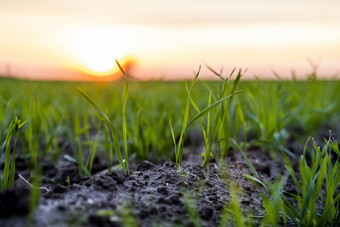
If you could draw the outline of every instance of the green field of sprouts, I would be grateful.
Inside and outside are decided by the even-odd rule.
[[[124,88],[124,82],[118,82],[110,84],[47,82],[36,82],[2,79],[0,85],[0,136],[1,142],[5,140],[12,121],[16,117],[22,122],[26,121],[24,129],[19,131],[20,147],[25,155],[32,155],[38,153],[39,157],[47,157],[52,160],[56,160],[63,149],[69,146],[77,159],[79,144],[81,149],[89,149],[97,139],[101,141],[97,145],[98,152],[107,152],[113,149],[110,136],[110,130],[101,117],[96,115],[96,111],[84,100],[77,90],[77,86],[96,102],[111,121],[123,150],[122,109],[122,96]],[[287,133],[296,133],[301,139],[302,145],[309,136],[314,136],[322,126],[331,128],[337,126],[340,116],[340,98],[338,94],[340,87],[340,81],[288,81],[284,82],[250,81],[240,81],[237,91],[242,91],[224,102],[223,117],[218,125],[215,142],[220,147],[217,152],[220,157],[226,155],[230,145],[229,138],[249,145],[256,144],[264,146],[264,150],[275,150],[277,145],[285,145],[285,138]],[[175,138],[180,137],[183,124],[183,117],[188,96],[184,82],[129,82],[127,102],[126,106],[127,138],[130,159],[143,160],[153,157],[163,158],[167,159],[175,156],[173,140],[169,123],[171,121]],[[220,83],[216,82],[197,81],[191,92],[191,97],[196,106],[201,110],[220,99]],[[196,121],[188,127],[186,135],[195,129],[201,130],[200,122]],[[196,109],[189,103],[188,123],[197,113]],[[210,119],[214,117],[216,111],[211,113]],[[113,154],[110,160],[116,159]],[[292,129],[298,129],[298,134]]]
[[[124,80],[112,83],[52,82],[24,81],[4,78],[0,80],[0,158],[2,165],[0,186],[2,190],[12,187],[15,174],[15,162],[13,158],[18,155],[29,162],[29,166],[32,172],[40,172],[39,160],[46,159],[54,162],[63,157],[78,165],[81,176],[91,175],[94,160],[97,155],[107,161],[107,169],[117,168],[129,173],[129,163],[137,163],[143,160],[151,160],[152,162],[173,161],[180,171],[182,164],[183,152],[189,152],[195,143],[190,135],[194,132],[200,132],[198,139],[205,148],[202,158],[202,164],[209,173],[209,160],[213,157],[217,160],[225,158],[232,149],[241,152],[252,171],[252,175],[247,175],[248,179],[268,191],[270,195],[263,194],[264,206],[268,214],[263,222],[269,224],[277,223],[281,212],[288,216],[298,225],[339,224],[339,195],[335,197],[340,175],[338,159],[340,155],[336,140],[327,137],[323,144],[313,145],[311,162],[307,163],[305,156],[301,156],[299,177],[303,180],[298,181],[288,158],[299,158],[288,148],[291,137],[303,146],[307,143],[307,139],[319,135],[320,130],[329,129],[340,131],[340,97],[338,93],[340,89],[340,81],[319,81],[314,76],[304,81],[291,80],[287,81],[243,81],[241,76],[243,71],[234,70],[231,77],[220,77],[215,81],[200,81],[198,74],[192,80],[185,82],[164,82],[160,81],[138,82]],[[246,155],[253,147],[257,147],[275,157],[279,153],[283,155],[288,173],[274,182],[262,182]],[[281,197],[283,185],[290,175],[299,193],[296,197],[298,204],[297,208]],[[316,209],[311,201],[321,198],[325,212],[319,215],[321,221],[316,223]],[[238,219],[246,220],[242,213],[238,212],[238,203],[234,195],[232,205]],[[322,186],[327,188],[326,195],[320,195]],[[330,150],[339,156],[331,157]]]

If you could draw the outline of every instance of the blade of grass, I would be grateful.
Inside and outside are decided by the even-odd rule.
[[[215,108],[221,103],[227,99],[243,91],[241,90],[239,91],[238,91],[221,99],[214,103],[204,109],[193,118],[186,126],[187,129],[193,122],[194,122],[201,117],[206,114],[214,108]]]
[[[97,134],[93,143],[92,144],[89,155],[86,162],[85,167],[86,165],[86,169],[88,169],[91,174],[92,170],[92,167],[95,156],[97,150],[98,144],[98,135],[100,134]]]
[[[192,82],[188,91],[188,94],[185,107],[183,123],[182,131],[181,132],[179,141],[177,146],[178,162],[180,168],[181,170],[182,165],[182,161],[184,136],[186,129],[188,119],[189,115],[190,102],[191,98],[191,92],[194,85],[199,75],[201,68],[201,66],[199,66],[199,69]]]
[[[285,166],[289,173],[294,183],[296,188],[299,189],[298,192],[301,193],[301,185],[298,181],[296,177],[295,173],[291,164],[288,158],[284,152],[281,152],[283,158],[285,163]]]
[[[125,82],[122,101],[123,108],[122,108],[123,130],[124,151],[125,155],[125,160],[126,170],[129,171],[128,160],[128,156],[127,137],[127,132],[126,113],[126,108],[128,89],[128,85],[127,78],[125,72],[117,60],[116,58],[116,62],[124,76]]]
[[[248,165],[251,171],[256,178],[260,179],[260,178],[257,172],[252,164],[249,160],[246,155],[236,141],[230,138],[230,140],[236,147],[241,153],[243,157]]]
[[[173,129],[172,125],[171,120],[169,120],[170,130],[171,128],[171,133],[175,149],[175,152],[176,166],[178,162],[178,158],[177,149],[176,140]]]
[[[104,112],[95,101],[90,98],[87,94],[78,87],[77,88],[78,91],[82,96],[94,109],[99,115],[100,116],[105,119],[105,121],[108,125],[111,131],[111,135],[114,143],[115,152],[119,163],[126,172],[127,170],[123,161],[119,144],[119,141],[116,133],[115,132],[114,127],[112,123]]]
[[[83,162],[82,151],[81,144],[79,138],[76,141],[76,142],[78,146],[78,160],[79,172],[82,177],[83,174]]]

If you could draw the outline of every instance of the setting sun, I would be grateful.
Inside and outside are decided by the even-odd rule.
[[[125,61],[129,53],[128,41],[125,36],[121,35],[125,33],[124,28],[112,28],[112,26],[100,25],[96,25],[94,26],[86,26],[73,28],[67,32],[68,36],[71,37],[69,50],[74,57],[77,63],[76,67],[86,73],[97,76],[109,76],[118,72],[119,70],[114,60]]]

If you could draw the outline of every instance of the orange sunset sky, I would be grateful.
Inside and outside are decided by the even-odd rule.
[[[83,0],[49,0],[41,1],[1,0],[0,5],[0,74],[32,79],[71,80],[91,80],[101,76],[112,75],[117,72],[115,57],[123,64],[129,58],[129,73],[138,79],[172,79],[191,78],[198,65],[204,62],[219,70],[222,65],[226,74],[235,67],[248,68],[246,78],[254,78],[255,75],[264,78],[273,78],[272,69],[288,79],[292,70],[303,79],[312,69],[307,59],[311,59],[320,66],[317,72],[326,78],[334,78],[340,71],[340,1],[321,1],[307,0],[295,1],[243,0],[239,1],[173,0],[169,1],[153,0],[128,0],[124,1],[106,0],[97,1]],[[205,67],[202,71],[202,76],[212,76]]]

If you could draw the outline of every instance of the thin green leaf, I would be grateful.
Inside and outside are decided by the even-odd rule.
[[[173,129],[172,125],[171,120],[169,120],[170,130],[171,128],[171,133],[175,149],[175,152],[176,164],[176,166],[178,162],[178,158],[177,149],[176,140]]]
[[[127,131],[126,114],[126,105],[127,101],[128,87],[128,83],[126,77],[125,79],[125,84],[124,89],[122,102],[123,104],[122,112],[123,124],[123,136],[124,146],[125,160],[126,170],[129,171],[128,160],[128,155],[127,138]]]
[[[248,174],[243,174],[243,176],[249,180],[257,183],[265,188],[267,187],[262,181],[255,177]]]
[[[188,119],[189,113],[190,104],[191,100],[191,92],[194,85],[199,75],[201,68],[201,66],[199,66],[199,69],[195,77],[191,83],[190,87],[188,91],[188,96],[186,102],[186,104],[184,114],[183,125],[178,144],[177,149],[178,156],[178,160],[180,168],[181,168],[182,164],[183,149],[183,145],[184,135],[187,127],[186,127]]]
[[[124,171],[126,171],[126,168],[122,158],[120,147],[117,135],[116,135],[113,124],[111,122],[107,116],[104,112],[95,101],[90,98],[87,94],[78,87],[77,88],[78,91],[82,96],[95,110],[102,118],[104,118],[110,129],[112,138],[114,143],[115,152],[117,157],[117,159],[121,166],[123,167]]]
[[[218,106],[221,103],[227,99],[238,93],[239,93],[243,90],[239,90],[241,91],[238,91],[232,94],[227,96],[228,97],[225,97],[214,103],[204,109],[193,118],[186,126],[187,129],[193,122],[194,122],[201,117],[206,114],[214,108]]]
[[[12,187],[14,183],[15,173],[15,151],[14,149],[12,156],[10,166],[10,173],[8,185],[8,188]]]
[[[286,169],[287,169],[295,185],[295,187],[301,191],[301,185],[298,181],[296,177],[295,173],[291,164],[288,158],[284,152],[281,152],[282,156],[284,160]]]
[[[314,181],[311,181],[309,185],[307,190],[306,195],[304,198],[303,206],[302,207],[301,211],[300,218],[303,219],[307,211],[307,207],[308,207],[311,200],[310,201],[313,192],[314,186],[315,188],[314,183]]]
[[[78,87],[77,88],[78,92],[82,95],[85,100],[91,105],[100,116],[104,118],[109,125],[113,128],[114,128],[113,125],[107,116],[104,112],[95,101],[91,98],[83,91]]]
[[[234,144],[241,153],[242,155],[249,167],[254,176],[259,179],[260,178],[257,172],[252,164],[249,160],[246,155],[236,141],[230,138],[230,140],[233,144],[234,142]]]

